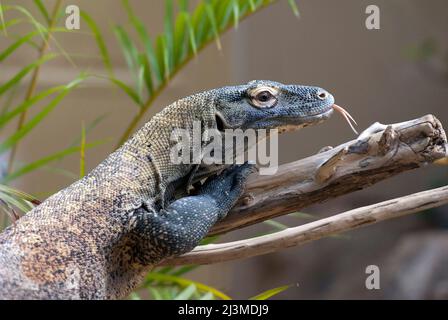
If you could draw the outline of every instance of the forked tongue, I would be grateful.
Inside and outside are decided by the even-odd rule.
[[[356,135],[360,135],[359,134],[352,124],[352,122],[356,125],[357,125],[356,121],[354,119],[349,113],[348,111],[347,111],[343,108],[335,104],[332,105],[333,109],[341,114],[345,119],[348,123],[350,127]]]

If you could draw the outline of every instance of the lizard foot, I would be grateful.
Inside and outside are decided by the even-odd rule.
[[[199,191],[199,194],[206,195],[213,198],[217,202],[223,213],[220,216],[221,219],[226,214],[236,202],[241,195],[243,194],[248,176],[252,173],[256,171],[255,165],[246,162],[245,164],[239,165],[234,165],[224,170],[221,174],[206,181]]]

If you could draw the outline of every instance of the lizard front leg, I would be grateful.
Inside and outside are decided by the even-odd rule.
[[[219,220],[226,216],[243,192],[246,179],[253,170],[254,165],[248,163],[238,166],[233,166],[227,169],[220,175],[207,181],[199,190],[197,195],[185,197],[175,201],[166,208],[154,213],[144,210],[139,211],[137,226],[135,230],[144,240],[141,244],[137,259],[138,263],[145,265],[154,264],[163,259],[168,257],[185,253],[192,250],[205,237],[212,226]]]

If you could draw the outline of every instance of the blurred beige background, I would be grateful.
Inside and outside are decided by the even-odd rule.
[[[155,103],[145,120],[174,100],[204,89],[245,82],[255,79],[268,79],[282,82],[315,85],[328,89],[336,98],[337,103],[347,108],[356,119],[361,129],[376,121],[387,123],[398,122],[433,113],[448,127],[448,89],[447,64],[437,57],[424,64],[406,59],[406,49],[430,37],[438,43],[442,52],[447,52],[448,4],[445,0],[421,1],[417,0],[373,1],[345,0],[298,0],[301,18],[295,18],[285,1],[281,0],[269,8],[249,18],[222,38],[223,50],[219,52],[214,44],[208,47],[181,72]],[[286,284],[300,283],[278,297],[292,299],[317,298],[387,298],[395,279],[392,271],[388,274],[390,257],[399,241],[420,231],[435,230],[431,224],[419,216],[411,216],[354,231],[343,237],[331,238],[257,258],[202,267],[190,275],[196,280],[218,287],[236,298],[246,298],[267,289]],[[102,80],[92,80],[68,96],[60,106],[21,145],[17,159],[24,162],[39,158],[66,147],[80,133],[82,120],[87,123],[105,113],[107,118],[89,134],[88,141],[106,139],[107,143],[87,151],[87,165],[90,170],[104,159],[137,110],[124,93]],[[310,208],[306,212],[324,216],[429,188],[438,179],[448,180],[446,167],[429,166],[417,171],[406,173],[365,190]],[[80,33],[56,37],[68,53],[73,54],[77,67],[61,59],[47,65],[42,72],[41,84],[45,86],[68,82],[84,69],[101,73],[102,65],[96,45],[90,35]],[[354,137],[341,117],[335,116],[327,123],[298,132],[282,136],[280,142],[280,162],[292,161],[312,154],[324,146],[338,144]],[[119,78],[129,79],[123,58],[111,30],[114,23],[127,24],[127,18],[118,0],[72,0],[65,3],[77,5],[91,14],[102,28]],[[18,188],[39,195],[50,194],[72,182],[72,178],[41,169],[16,183]],[[163,24],[163,1],[134,1],[132,5],[153,34],[160,32]],[[32,52],[24,50],[0,68],[0,82],[4,81],[34,57]],[[381,290],[365,290],[365,266],[375,264],[384,270]],[[381,12],[381,29],[370,31],[365,28],[365,7],[370,4],[379,5]],[[256,226],[224,236],[225,240],[251,236],[268,229],[263,226]],[[78,172],[79,163],[76,155],[55,163],[56,167]],[[293,226],[304,222],[296,218],[281,218],[282,222]],[[88,33],[88,26],[81,24],[81,31]],[[0,50],[6,45],[0,42]]]

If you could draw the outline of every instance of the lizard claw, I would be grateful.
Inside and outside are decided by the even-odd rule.
[[[233,165],[224,170],[221,174],[206,181],[200,190],[199,194],[208,194],[216,198],[220,198],[224,195],[229,198],[237,200],[244,190],[246,180],[248,176],[252,173],[256,171],[255,165],[247,162],[241,165]]]

